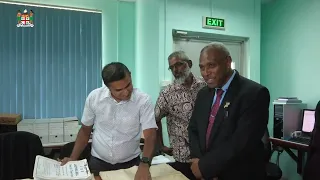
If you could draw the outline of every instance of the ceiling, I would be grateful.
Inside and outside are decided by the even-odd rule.
[[[261,0],[261,2],[262,4],[267,3],[269,3],[274,1],[276,0]],[[135,0],[117,0],[120,1],[133,2],[137,1]]]

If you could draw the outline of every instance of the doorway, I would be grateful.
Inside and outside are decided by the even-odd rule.
[[[220,42],[224,44],[230,52],[232,59],[232,68],[237,70],[241,75],[246,77],[247,74],[246,71],[247,62],[245,45],[246,41],[243,37],[243,39],[237,37],[233,39],[230,37],[220,37],[213,38],[209,36],[202,35],[208,33],[198,33],[196,36],[194,31],[192,36],[188,36],[184,31],[183,35],[173,37],[174,41],[173,42],[173,51],[180,51],[178,50],[184,51],[193,63],[191,71],[196,77],[201,77],[199,65],[199,58],[201,49],[212,42]],[[198,35],[201,34],[202,36]],[[182,31],[177,31],[180,32]]]

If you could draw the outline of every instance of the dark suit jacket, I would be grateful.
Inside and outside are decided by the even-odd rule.
[[[190,121],[189,128],[190,149],[192,158],[199,158],[199,167],[204,179],[210,179],[217,176],[219,180],[233,180],[237,179],[254,180],[263,180],[265,176],[264,149],[262,138],[267,127],[269,112],[270,95],[268,89],[257,83],[241,76],[237,72],[228,89],[221,104],[215,119],[212,129],[208,149],[205,141],[206,133],[212,102],[216,90],[205,87],[199,91],[195,104],[194,110]],[[229,103],[228,107],[225,105]]]
[[[303,180],[318,180],[320,176],[319,166],[320,162],[320,101],[319,101],[316,108],[315,117],[315,124],[314,129],[312,134],[312,138],[310,146],[310,150],[308,154],[308,158],[305,166]]]

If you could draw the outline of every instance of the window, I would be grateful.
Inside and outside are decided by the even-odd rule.
[[[231,68],[234,69],[235,69],[235,62],[231,62]]]
[[[39,7],[26,6],[0,3],[0,15],[2,19],[0,31],[0,80],[1,84],[0,93],[0,113],[21,113],[24,118],[46,118],[76,116],[80,119],[82,112],[86,96],[94,89],[101,86],[102,46],[101,17],[101,13],[85,12]],[[28,13],[32,10],[33,16],[30,15],[27,25],[32,19],[34,27],[17,27],[19,18],[17,16],[18,9],[22,14],[26,9]]]

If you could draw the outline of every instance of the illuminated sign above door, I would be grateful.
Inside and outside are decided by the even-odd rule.
[[[203,28],[218,29],[224,30],[225,28],[225,21],[224,19],[209,17],[203,17],[202,23],[203,27]]]

